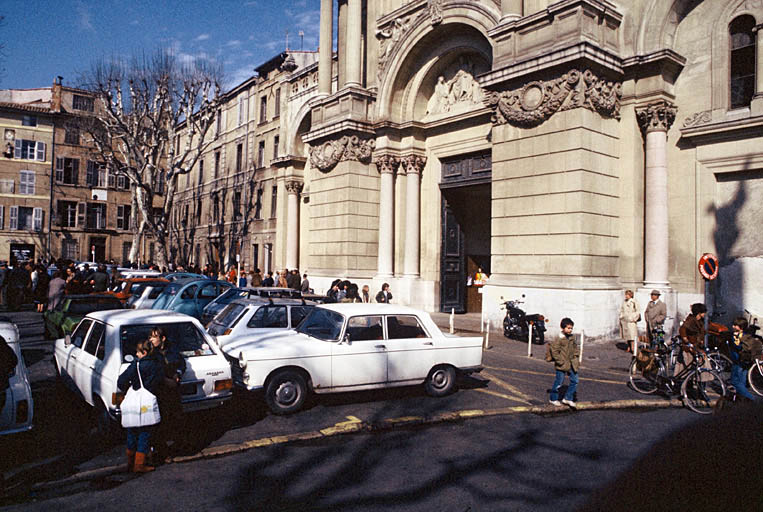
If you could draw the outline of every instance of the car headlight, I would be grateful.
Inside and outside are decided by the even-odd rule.
[[[243,352],[240,352],[239,355],[238,360],[239,358],[239,365],[242,370],[245,370],[247,367],[247,361],[244,356]]]

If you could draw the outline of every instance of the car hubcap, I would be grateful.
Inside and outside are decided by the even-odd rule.
[[[280,404],[284,405],[288,405],[292,403],[297,399],[298,395],[298,389],[296,385],[291,381],[287,381],[280,384],[276,392],[276,401]]]
[[[433,386],[437,388],[441,389],[447,386],[449,380],[447,372],[442,370],[438,370],[433,374],[432,379]]]

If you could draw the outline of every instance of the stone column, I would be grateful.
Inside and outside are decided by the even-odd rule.
[[[330,94],[331,90],[333,31],[333,0],[321,0],[320,15],[319,54],[319,94]]]
[[[345,62],[346,68],[346,75],[345,86],[361,86],[361,35],[362,21],[361,0],[348,0],[347,31],[347,44],[344,49],[347,53]]]
[[[517,19],[523,17],[523,0],[501,0],[501,6],[502,20],[507,19]]]
[[[285,187],[287,191],[287,226],[286,249],[286,259],[285,266],[290,270],[298,267],[298,250],[299,228],[298,218],[299,216],[299,195],[303,187],[302,182],[294,180],[286,182]]]
[[[677,109],[667,101],[662,100],[636,109],[637,119],[645,135],[645,257],[644,284],[645,288],[665,288],[669,286],[668,273],[669,249],[667,171],[667,132],[674,121]]]
[[[418,155],[408,155],[401,160],[406,174],[406,219],[404,263],[404,275],[410,277],[419,277],[420,224],[420,176],[426,162],[426,158]]]
[[[379,214],[378,277],[393,277],[394,245],[394,181],[395,173],[400,163],[399,158],[389,155],[384,155],[375,162],[381,176]]]
[[[763,35],[760,30],[763,29],[763,24],[759,24],[754,27],[753,32],[756,38],[756,76],[755,93],[752,100],[751,109],[752,115],[759,115],[763,114]]]

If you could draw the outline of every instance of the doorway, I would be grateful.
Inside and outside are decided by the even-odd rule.
[[[90,239],[90,250],[91,248],[90,258],[94,258],[95,262],[103,263],[106,259],[106,237],[101,237],[91,236]]]

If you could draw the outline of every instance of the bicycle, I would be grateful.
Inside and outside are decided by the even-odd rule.
[[[748,383],[751,390],[759,396],[763,396],[763,360],[759,359],[755,359],[755,360],[749,369],[747,375]]]
[[[637,357],[633,359],[629,368],[629,381],[632,388],[636,391],[643,394],[652,394],[660,389],[669,394],[681,394],[682,402],[691,410],[700,414],[710,414],[714,406],[726,393],[726,386],[720,375],[713,369],[703,368],[706,356],[700,351],[695,351],[692,344],[687,345],[694,354],[692,362],[684,367],[679,373],[671,377],[670,374],[682,350],[679,336],[672,338],[671,346],[667,347],[664,343],[655,350],[642,349]]]

